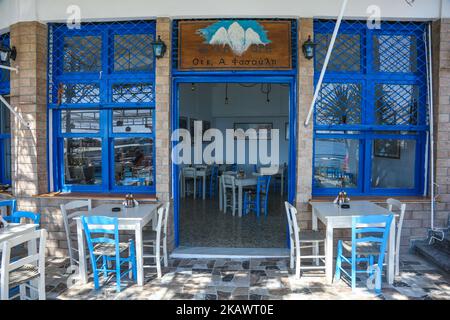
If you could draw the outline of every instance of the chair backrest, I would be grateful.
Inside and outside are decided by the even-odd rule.
[[[11,239],[4,241],[2,247],[2,254],[0,274],[0,286],[1,284],[0,297],[3,301],[8,296],[9,286],[9,273],[27,264],[37,264],[38,268],[39,274],[45,276],[45,253],[47,234],[45,228],[40,230],[32,231]],[[39,240],[39,246],[36,254],[30,255],[17,259],[11,260],[11,250],[15,247],[20,246],[31,241],[36,241]]]
[[[391,198],[390,198],[386,200],[386,202],[388,206],[388,209],[392,214],[394,209],[400,211],[400,216],[398,220],[397,229],[397,230],[401,230],[406,210],[406,204],[401,202],[398,200]]]
[[[16,210],[16,200],[14,199],[10,199],[6,200],[1,200],[0,203],[0,210],[2,207],[6,207],[10,209],[10,214],[14,213]]]
[[[95,244],[115,244],[116,257],[118,258],[120,254],[119,245],[119,241],[118,220],[116,217],[96,216],[81,216],[81,219],[85,233],[88,246],[91,255],[92,261],[96,261],[93,253]]]
[[[289,227],[290,243],[291,247],[293,247],[295,239],[294,236],[294,228],[292,216],[296,216],[297,211],[295,207],[290,204],[290,203],[286,201],[285,204],[285,209],[287,217]]]
[[[390,227],[393,220],[393,214],[387,215],[372,215],[353,217],[352,222],[352,255],[356,255],[359,242],[360,243],[372,243],[379,244],[380,248],[380,253],[378,257],[378,266],[382,265],[386,248],[388,236],[390,231]]]
[[[168,215],[169,215],[170,207],[170,203],[168,202],[159,208],[158,207],[157,216],[156,237],[156,243],[155,248],[159,248],[160,246],[161,236],[164,232],[165,237],[167,235]]]
[[[272,176],[258,176],[257,181],[257,194],[264,193],[267,195],[269,193],[269,189],[270,183]]]
[[[61,212],[63,217],[63,221],[66,234],[66,238],[68,247],[70,260],[72,265],[76,262],[79,263],[75,257],[74,250],[72,245],[71,232],[71,228],[75,223],[74,218],[80,215],[79,211],[70,213],[67,212],[78,209],[87,208],[89,213],[92,209],[92,203],[91,198],[87,200],[78,200],[74,201],[61,205],[60,204]]]
[[[17,211],[16,211],[12,213],[10,221],[13,223],[21,223],[22,221],[22,219],[24,219],[30,222],[30,223],[39,225],[40,223],[40,214],[31,212]]]
[[[197,171],[197,169],[192,167],[185,167],[181,170],[183,170],[183,175],[187,175],[191,176],[196,177]]]
[[[224,174],[223,176],[222,174],[222,178],[223,188],[224,190],[229,189],[230,189],[234,190],[236,186],[235,183],[235,176],[231,175]]]

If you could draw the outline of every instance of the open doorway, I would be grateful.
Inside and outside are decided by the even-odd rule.
[[[195,160],[196,147],[194,141],[195,127],[203,133],[212,128],[221,132],[224,139],[222,162],[209,162],[202,158],[202,163],[180,164],[178,169],[178,239],[180,247],[260,248],[285,248],[287,244],[286,240],[287,222],[283,204],[288,198],[289,179],[296,179],[289,176],[290,134],[290,101],[291,97],[289,84],[277,83],[194,83],[180,83],[178,87],[178,128],[187,130],[191,138],[191,160]],[[232,148],[227,143],[226,130],[241,130],[256,129],[259,150],[251,149],[252,136],[246,136],[244,145],[239,145],[237,137]],[[233,196],[229,189],[224,191],[221,176],[235,173],[236,184],[242,183],[242,178],[251,181],[241,187],[241,195],[236,185],[234,205],[229,198]],[[260,145],[264,143],[267,147],[266,155],[277,162],[276,170],[268,169],[269,165],[260,156]],[[266,193],[259,198],[260,207],[257,211],[256,200],[259,186],[263,186],[264,182],[261,176],[270,176]],[[209,142],[202,142],[200,154],[207,148]],[[235,154],[230,157],[230,152]],[[223,195],[228,192],[228,197]]]

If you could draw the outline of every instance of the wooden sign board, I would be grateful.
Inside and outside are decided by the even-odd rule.
[[[184,20],[179,22],[178,65],[179,70],[292,70],[291,29],[291,21],[253,20],[212,20],[204,21]]]

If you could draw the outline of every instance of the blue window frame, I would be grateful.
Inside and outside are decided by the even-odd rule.
[[[423,193],[424,183],[425,148],[428,126],[427,110],[426,49],[426,23],[406,22],[381,22],[381,29],[368,29],[365,21],[343,21],[320,92],[315,108],[314,145],[314,160],[313,195],[335,195],[337,191],[343,189],[353,195],[419,195]],[[315,84],[317,82],[336,21],[324,20],[314,20],[314,37],[317,44],[315,58]]]
[[[68,192],[155,193],[155,89],[155,62],[151,44],[155,38],[155,21],[130,21],[129,22],[91,23],[82,24],[80,29],[69,30],[65,24],[50,24],[49,29],[49,86],[48,102],[54,142],[52,155],[53,189]]]
[[[0,184],[11,184],[11,141],[10,118],[9,110],[0,102]],[[10,95],[10,72],[4,69],[0,69],[0,94],[6,96]],[[10,37],[8,32],[4,34],[0,35],[0,44],[8,48],[10,44]]]

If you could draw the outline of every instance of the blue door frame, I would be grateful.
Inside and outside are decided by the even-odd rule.
[[[298,123],[297,108],[297,75],[296,70],[291,72],[281,71],[275,71],[262,74],[253,72],[217,72],[201,73],[197,72],[193,73],[173,74],[172,82],[171,125],[171,131],[178,129],[179,123],[179,85],[183,83],[277,83],[289,85],[289,146],[288,181],[288,201],[293,203],[296,195],[296,187],[297,165],[296,161],[297,153],[297,127]],[[175,246],[179,247],[179,170],[179,166],[172,163],[172,193],[174,200],[174,216]],[[176,144],[176,142],[172,142],[172,150]]]

